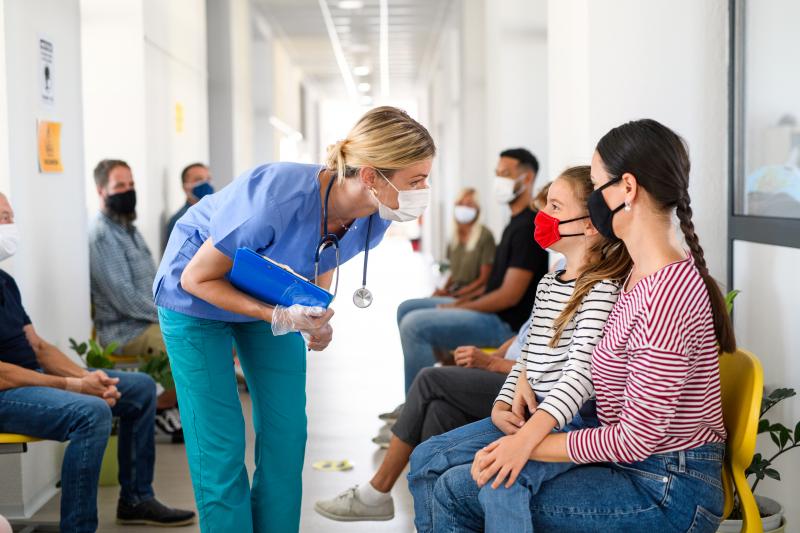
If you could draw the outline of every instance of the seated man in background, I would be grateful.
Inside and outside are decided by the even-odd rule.
[[[407,394],[419,370],[435,364],[435,349],[451,350],[460,345],[498,346],[513,335],[529,316],[534,303],[536,288],[541,277],[548,272],[548,253],[536,244],[533,237],[535,212],[530,208],[532,189],[538,167],[538,161],[527,149],[519,148],[502,152],[496,168],[495,195],[497,202],[510,206],[511,218],[502,235],[484,293],[476,298],[425,298],[405,301],[398,307],[397,318],[405,362],[405,389]],[[399,406],[394,412],[381,415],[383,419],[397,416]]]
[[[186,166],[181,173],[181,177],[182,187],[186,196],[186,202],[168,221],[162,240],[162,249],[165,248],[176,222],[182,217],[191,206],[195,204],[203,197],[214,192],[211,182],[211,175],[208,167],[202,163],[197,162]]]
[[[0,432],[21,434],[69,443],[64,454],[61,476],[61,530],[86,532],[97,530],[97,491],[102,459],[111,430],[112,417],[120,418],[118,450],[120,493],[117,511],[117,522],[124,524],[186,525],[194,521],[194,512],[168,508],[155,499],[152,485],[155,457],[154,432],[155,382],[143,373],[88,370],[77,365],[61,351],[38,335],[22,305],[20,293],[14,280],[6,271],[0,270]],[[5,196],[0,193],[0,260],[8,258],[15,250],[18,239],[13,220],[13,211]]]
[[[508,340],[495,353],[489,354],[474,346],[463,346],[456,349],[454,355],[456,366],[433,367],[425,368],[417,375],[407,396],[406,403],[392,429],[387,453],[371,480],[351,488],[332,499],[319,501],[315,505],[315,511],[329,519],[341,521],[365,521],[388,520],[394,517],[394,507],[391,490],[407,464],[414,448],[429,438],[490,416],[493,404],[515,362],[520,358],[530,325],[529,320],[520,329],[516,337]]]
[[[166,350],[158,322],[157,312],[152,296],[152,283],[156,273],[155,262],[142,236],[134,224],[136,217],[136,192],[130,167],[122,160],[101,160],[93,171],[100,202],[100,210],[89,233],[91,294],[94,307],[94,319],[98,340],[104,347],[116,341],[120,346],[116,353],[127,356],[155,356]],[[156,421],[157,436],[169,438],[172,442],[181,443],[183,439],[175,390],[162,392],[158,397]]]

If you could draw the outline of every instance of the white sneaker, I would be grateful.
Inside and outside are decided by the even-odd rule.
[[[400,404],[394,409],[390,412],[382,413],[378,415],[379,419],[385,422],[395,422],[400,416],[404,407],[404,403]]]
[[[332,520],[349,522],[356,521],[386,521],[394,518],[394,504],[391,496],[383,503],[372,506],[365,504],[358,498],[356,486],[346,490],[331,500],[321,500],[316,502],[314,508],[317,513]]]
[[[387,449],[389,448],[392,435],[393,435],[392,428],[394,424],[388,421],[384,426],[381,427],[378,433],[372,440],[373,443],[377,445],[382,449]]]

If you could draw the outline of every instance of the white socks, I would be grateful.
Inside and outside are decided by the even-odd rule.
[[[376,506],[391,500],[392,498],[390,493],[384,493],[379,491],[372,486],[370,482],[368,482],[358,486],[357,491],[358,498],[366,505],[371,506]]]

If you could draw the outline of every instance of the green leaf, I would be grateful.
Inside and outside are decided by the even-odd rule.
[[[769,431],[770,424],[768,420],[764,419],[759,421],[758,430],[758,434],[764,433],[768,431]]]
[[[764,471],[765,475],[769,477],[776,480],[780,481],[781,479],[780,474],[777,470],[769,468]]]
[[[89,340],[90,352],[91,352],[95,354],[102,354],[102,349],[96,341],[92,339]]]
[[[794,434],[794,443],[800,443],[800,422],[799,421],[795,427]]]
[[[741,290],[731,290],[726,294],[725,298],[725,302],[728,314],[732,313],[733,307],[733,303],[736,297],[740,294]]]
[[[790,388],[779,388],[774,390],[770,393],[769,398],[777,403],[778,402],[796,395],[795,390]]]
[[[791,433],[787,428],[783,427],[781,431],[779,433],[780,444],[780,448],[783,449],[791,438]]]
[[[772,440],[778,448],[781,448],[780,441],[780,440],[777,433],[772,432],[771,434],[770,432],[770,436]]]

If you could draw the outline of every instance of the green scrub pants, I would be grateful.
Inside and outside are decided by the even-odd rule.
[[[158,313],[177,391],[189,465],[202,533],[293,533],[299,530],[302,488],[302,472],[307,432],[305,407],[306,357],[305,343],[299,333],[273,337],[270,324],[263,322],[232,323],[193,317],[160,307]],[[251,397],[255,432],[255,471],[251,488],[244,461],[245,449],[245,425],[235,376],[232,350],[234,345],[248,384]]]

